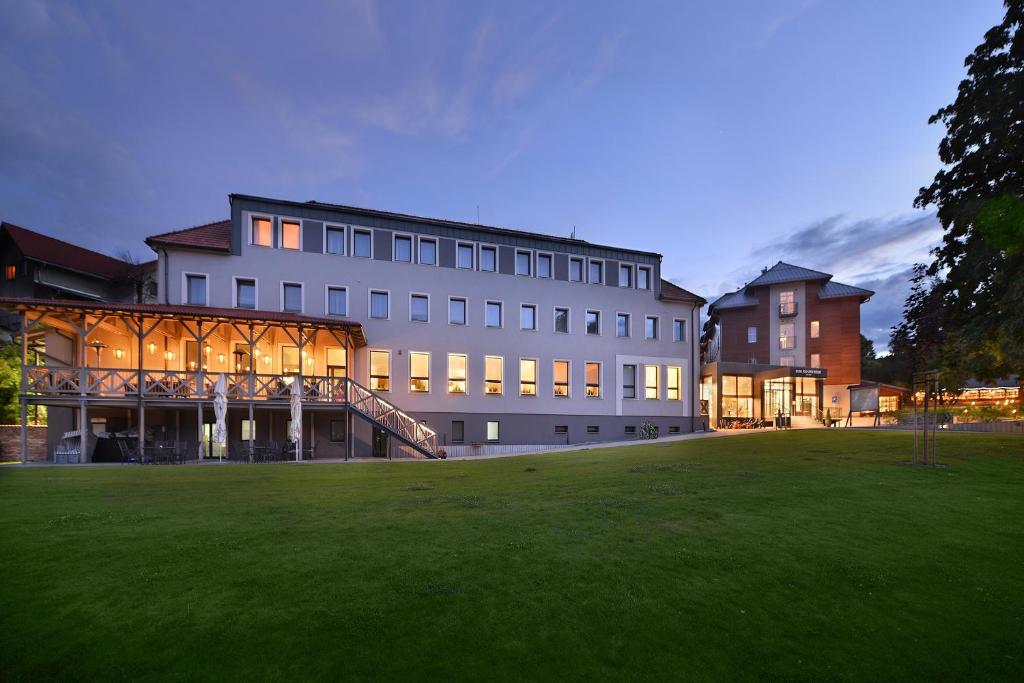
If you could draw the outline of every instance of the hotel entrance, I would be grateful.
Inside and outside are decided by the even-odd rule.
[[[768,419],[779,416],[785,417],[796,416],[818,417],[820,412],[820,397],[822,389],[822,380],[812,377],[781,377],[763,380],[762,401],[762,414]]]

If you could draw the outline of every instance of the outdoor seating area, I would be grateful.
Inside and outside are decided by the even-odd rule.
[[[724,417],[719,419],[719,429],[764,429],[769,426],[768,422],[762,419],[747,417]]]

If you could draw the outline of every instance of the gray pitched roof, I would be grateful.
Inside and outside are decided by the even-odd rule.
[[[867,298],[874,295],[873,291],[833,281],[828,281],[819,291],[819,298],[834,298],[855,296]]]
[[[738,308],[758,305],[759,300],[748,292],[746,287],[735,292],[724,294],[710,305],[709,310],[716,309],[720,310],[723,309]]]
[[[804,268],[780,261],[749,283],[747,287],[765,286],[790,282],[826,279],[832,278],[831,274]]]

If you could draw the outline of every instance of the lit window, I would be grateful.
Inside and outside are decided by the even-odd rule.
[[[472,244],[467,244],[459,243],[457,249],[457,255],[456,264],[458,268],[465,269],[473,269],[474,265],[474,248]]]
[[[420,393],[429,391],[429,376],[430,354],[421,352],[409,352],[410,368],[410,391]]]
[[[448,393],[455,394],[465,394],[467,389],[467,356],[464,354],[448,354]]]
[[[645,375],[645,397],[648,399],[659,399],[659,366],[655,365],[644,365]]]
[[[537,361],[534,359],[520,359],[520,394],[524,396],[536,396],[537,369]]]
[[[500,439],[500,421],[487,421],[487,442],[498,442]]]
[[[646,267],[639,267],[637,271],[637,288],[646,290],[650,289],[651,273],[651,269]]]
[[[493,327],[498,328],[502,326],[502,303],[490,301],[486,303],[486,316],[485,325],[488,327]]]
[[[810,337],[815,339],[819,338],[820,330],[820,322],[816,320],[810,322]]]
[[[419,241],[419,263],[425,265],[436,265],[437,261],[437,245],[435,240],[421,238]]]
[[[5,276],[7,280],[14,280],[17,275],[17,266],[13,264],[6,266],[5,271]]]
[[[187,299],[186,303],[190,305],[206,305],[207,301],[207,280],[206,276],[198,275],[186,275],[186,293]]]
[[[590,261],[589,266],[589,282],[593,284],[601,284],[603,281],[603,262],[599,261]]]
[[[327,227],[326,231],[325,248],[327,253],[341,255],[345,255],[345,229],[341,227]]]
[[[520,326],[522,330],[536,330],[536,306],[526,304],[521,305],[520,318]]]
[[[779,325],[779,348],[785,350],[794,349],[796,340],[795,337],[795,325],[792,323],[784,323]]]
[[[567,308],[556,307],[554,310],[554,331],[558,333],[569,333],[569,309]]]
[[[617,314],[616,319],[616,337],[630,337],[630,318],[629,314]]]
[[[256,281],[251,279],[236,279],[236,307],[241,308],[256,309]]]
[[[632,278],[633,280],[633,270],[631,266],[626,264],[620,264],[619,269],[619,287],[632,287],[633,285]]]
[[[272,245],[272,224],[270,218],[265,218],[253,217],[251,228],[251,243],[255,245],[268,247]]]
[[[530,276],[532,274],[531,261],[531,252],[517,251],[516,254],[516,275]]]
[[[810,356],[810,366],[813,368],[821,368],[820,361],[820,353],[811,353]]]
[[[600,373],[601,367],[600,363],[594,362],[587,362],[585,366],[585,378],[586,386],[585,388],[587,397],[600,397],[601,393],[601,382]]]
[[[681,400],[681,395],[680,389],[681,385],[681,368],[677,366],[668,366],[667,371],[666,398],[669,400]]]
[[[281,225],[282,237],[281,248],[296,250],[301,249],[301,244],[300,227],[299,223],[292,221],[282,221]]]
[[[747,330],[747,343],[757,343],[757,330],[756,326],[749,326]]]
[[[371,258],[371,250],[372,240],[370,231],[360,230],[355,230],[353,236],[353,255],[356,257],[367,258]]]
[[[637,397],[636,390],[636,376],[637,366],[630,364],[623,366],[623,386],[622,388],[623,398],[635,399]]]
[[[556,360],[554,363],[554,376],[553,389],[555,397],[568,397],[570,393],[570,365],[569,361],[561,360]]]
[[[787,367],[793,367],[795,364],[795,360],[793,356],[781,356],[780,359],[780,366]]]
[[[721,379],[721,402],[722,408],[721,413],[723,417],[753,417],[753,378],[748,376],[723,375]],[[775,413],[767,405],[764,409],[769,416]]]
[[[600,311],[587,311],[586,316],[586,334],[591,335],[600,335]]]
[[[784,291],[780,293],[779,315],[784,316],[791,316],[796,314],[796,310],[795,293],[792,291]]]
[[[255,438],[255,421],[246,419],[242,419],[241,422],[240,432],[242,441],[248,441],[251,439]]]
[[[328,315],[344,316],[347,315],[347,289],[339,287],[328,287],[327,301],[328,305],[327,308]]]
[[[481,271],[495,272],[497,267],[497,253],[495,247],[485,246],[481,246],[479,257],[480,262],[479,267]]]
[[[370,389],[373,391],[379,391],[386,392],[390,390],[390,351],[370,351]]]
[[[385,291],[370,291],[370,317],[378,319],[389,319],[389,293]]]
[[[410,298],[410,320],[418,322],[429,322],[429,297],[424,294],[412,294]]]
[[[678,342],[683,342],[686,338],[686,321],[681,319],[675,319],[673,322],[673,341]]]
[[[282,374],[296,374],[300,372],[300,356],[298,347],[289,345],[281,347],[281,370]]]
[[[411,263],[412,259],[412,238],[408,236],[395,236],[394,241],[394,254],[393,261]]]
[[[578,258],[571,258],[569,265],[569,277],[570,281],[579,282],[583,282],[583,260]]]
[[[283,285],[282,310],[290,312],[302,312],[303,306],[302,285],[295,283],[285,283]]]
[[[467,325],[467,303],[464,298],[449,298],[449,323],[455,325]]]
[[[541,278],[550,278],[552,275],[552,256],[549,254],[539,254],[537,257],[537,276]]]
[[[659,319],[654,316],[647,316],[645,320],[645,339],[658,339],[658,327]]]
[[[345,348],[331,347],[326,348],[326,363],[327,375],[330,377],[347,377],[347,352]]]
[[[499,356],[485,356],[485,394],[492,395],[500,395],[503,391],[503,358]]]

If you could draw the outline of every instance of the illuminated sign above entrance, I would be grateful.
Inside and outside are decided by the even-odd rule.
[[[821,368],[794,367],[792,370],[792,376],[799,377],[806,377],[823,378],[827,377],[827,369]]]

